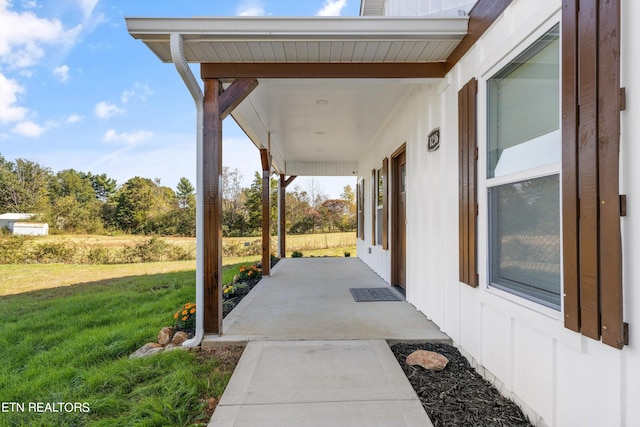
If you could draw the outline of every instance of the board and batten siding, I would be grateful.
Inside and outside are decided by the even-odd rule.
[[[358,240],[358,256],[388,282],[390,278],[391,251],[371,244],[371,204],[370,173],[406,142],[407,171],[407,300],[449,335],[454,343],[501,392],[521,404],[535,425],[562,426],[634,426],[640,418],[640,305],[640,294],[634,286],[640,279],[640,168],[634,167],[640,160],[640,145],[632,143],[640,137],[640,121],[631,119],[640,115],[640,86],[640,50],[637,45],[640,35],[640,27],[634,23],[640,18],[640,1],[621,0],[621,86],[627,87],[626,110],[621,113],[620,193],[627,195],[627,216],[621,219],[623,264],[624,321],[629,323],[629,345],[618,349],[565,328],[562,313],[488,287],[488,202],[486,180],[486,80],[561,19],[561,0],[532,1],[514,0],[505,12],[439,84],[416,85],[400,102],[361,158],[358,167],[360,178],[365,178],[365,240]],[[478,80],[477,108],[478,118],[477,131],[480,156],[478,166],[478,263],[479,287],[473,288],[459,282],[458,209],[458,91],[473,78]],[[427,151],[427,134],[436,127],[440,128],[440,148],[432,153]]]

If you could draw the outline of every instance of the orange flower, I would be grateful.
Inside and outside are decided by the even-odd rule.
[[[182,319],[182,321],[185,321],[189,318],[187,316],[183,316]]]
[[[253,272],[254,271],[249,271],[248,274],[248,276],[251,276]]]
[[[195,308],[192,308],[190,311],[191,314],[195,314],[196,310]]]
[[[188,311],[187,310],[183,310],[182,313],[182,315],[187,315],[188,313]]]

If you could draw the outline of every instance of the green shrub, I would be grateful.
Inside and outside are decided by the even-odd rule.
[[[30,262],[37,263],[70,263],[74,261],[76,254],[78,250],[76,246],[68,242],[46,242],[38,245],[33,248],[30,254]]]
[[[120,254],[119,261],[123,263],[153,262],[164,261],[178,261],[191,259],[188,252],[184,249],[178,246],[170,244],[155,236],[145,242],[140,242],[133,247],[123,248]]]
[[[296,258],[303,257],[303,256],[302,252],[298,251],[294,251],[292,254],[292,258]]]
[[[0,263],[5,264],[12,264],[25,263],[29,256],[29,246],[26,244],[29,239],[28,237],[18,236],[12,236],[5,238],[0,238]]]

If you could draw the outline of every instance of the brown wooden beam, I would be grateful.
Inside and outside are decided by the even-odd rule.
[[[232,83],[220,96],[220,115],[222,120],[235,109],[251,92],[254,88],[258,86],[258,82],[255,78],[251,79],[243,78],[238,78],[232,82]]]
[[[266,276],[270,275],[270,184],[271,168],[270,155],[267,149],[262,148],[260,151],[261,160],[263,172],[262,177],[262,274]]]
[[[284,181],[284,186],[285,188],[298,177],[296,175],[292,175]]]
[[[307,63],[230,63],[201,63],[201,78],[206,79],[210,78],[227,79],[283,78],[440,78],[445,76],[445,67],[443,62],[419,63],[330,63],[325,62]]]
[[[479,0],[470,12],[469,17],[468,31],[466,35],[446,60],[445,71],[449,72],[453,67],[476,42],[504,11],[513,0]]]
[[[220,102],[221,82],[216,79],[206,79],[204,83],[203,159],[199,159],[203,164],[203,172],[204,184],[202,190],[204,194],[204,245],[203,249],[204,267],[204,333],[222,334],[222,206],[222,120],[220,116]]]

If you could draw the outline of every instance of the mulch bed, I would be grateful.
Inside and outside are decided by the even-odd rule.
[[[435,427],[443,426],[480,427],[530,427],[531,425],[527,418],[516,404],[502,396],[490,383],[482,378],[470,365],[466,358],[454,347],[443,344],[425,344],[397,344],[390,347],[418,396]],[[439,353],[450,359],[448,364],[443,371],[431,371],[419,366],[408,366],[405,358],[415,350],[426,350]]]

